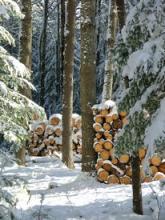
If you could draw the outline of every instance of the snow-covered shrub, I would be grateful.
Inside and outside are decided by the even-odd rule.
[[[30,73],[28,69],[21,63],[15,58],[8,53],[3,47],[4,43],[14,46],[15,42],[11,35],[4,27],[0,26],[0,133],[3,134],[4,139],[9,141],[10,143],[14,143],[15,149],[20,146],[24,143],[26,139],[28,134],[27,132],[29,120],[32,119],[34,113],[38,112],[38,113],[42,118],[45,117],[44,110],[37,105],[33,102],[24,96],[20,94],[20,88],[25,87],[23,88],[29,87],[32,89],[34,88],[30,82]],[[20,18],[24,17],[23,16],[17,4],[12,0],[0,0],[0,20],[8,19],[10,15]]]
[[[122,31],[122,35],[119,46],[118,53],[116,53],[116,59],[121,61],[121,65],[116,67],[119,81],[118,82],[119,87],[115,91],[114,97],[116,97],[120,112],[124,110],[128,112],[129,124],[124,127],[118,136],[117,145],[117,152],[120,153],[127,152],[132,153],[138,149],[142,145],[149,146],[148,155],[152,154],[154,150],[154,146],[161,147],[157,150],[163,149],[163,144],[165,140],[165,120],[163,115],[165,114],[165,49],[165,34],[164,30],[165,24],[165,0],[140,0],[130,11],[127,17],[126,24]],[[124,80],[122,80],[127,78],[129,88],[124,87]]]

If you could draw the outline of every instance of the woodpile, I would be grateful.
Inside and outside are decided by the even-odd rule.
[[[131,160],[131,156],[127,154],[124,154],[117,158],[114,155],[115,146],[114,145],[114,139],[117,132],[119,132],[122,127],[128,124],[127,113],[123,111],[118,113],[116,105],[113,101],[109,100],[102,104],[94,105],[92,109],[93,109],[94,121],[93,128],[96,132],[93,146],[94,150],[98,153],[98,158],[96,166],[97,174],[97,179],[101,182],[112,184],[132,184],[132,177]],[[141,162],[141,169],[140,173],[142,182],[148,182],[165,178],[165,161],[162,161],[162,158],[156,154],[151,157],[149,161],[150,163],[150,172],[148,176],[145,173],[142,166],[147,150],[143,145],[138,151],[139,158]]]
[[[51,155],[56,152],[58,152],[62,150],[62,115],[60,114],[53,114],[49,119],[49,120],[44,121],[40,121],[36,120],[31,124],[30,129],[30,142],[28,148],[29,155],[34,156],[44,156]],[[73,150],[77,153],[81,153],[82,149],[81,138],[82,140],[81,133],[81,117],[77,114],[73,114],[72,118],[73,138]]]

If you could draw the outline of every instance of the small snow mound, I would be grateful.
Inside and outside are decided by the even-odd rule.
[[[62,115],[58,113],[56,114],[54,114],[50,116],[49,120],[51,120],[53,118],[58,118],[60,122],[62,119]]]
[[[115,107],[116,103],[115,102],[111,100],[107,100],[104,104],[105,109],[110,109],[114,107]]]

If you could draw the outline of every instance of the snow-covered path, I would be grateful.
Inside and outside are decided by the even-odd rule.
[[[59,159],[53,158],[34,158],[28,163],[27,167],[14,167],[6,169],[5,175],[15,175],[23,178],[27,180],[26,189],[17,187],[13,189],[13,192],[16,196],[18,200],[16,213],[19,220],[78,220],[76,219],[90,220],[151,220],[152,213],[150,208],[153,194],[149,184],[143,184],[143,194],[144,198],[143,202],[144,206],[144,216],[138,216],[132,213],[132,199],[131,186],[119,185],[115,185],[111,186],[97,182],[94,178],[83,173],[81,173],[79,166],[73,171],[68,169],[61,163]]]

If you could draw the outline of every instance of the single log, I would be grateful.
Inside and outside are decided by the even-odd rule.
[[[118,114],[121,115],[119,116],[123,118],[127,116],[127,112],[126,111],[122,111]]]
[[[119,159],[119,162],[125,164],[127,164],[129,162],[130,158],[128,154],[123,154],[125,155],[121,155]]]
[[[112,166],[111,173],[115,175],[116,176],[123,176],[124,175],[124,171],[118,167],[118,165],[111,164],[113,163],[109,160],[109,164]]]
[[[108,114],[110,115],[106,115],[105,119],[106,123],[112,123],[113,121],[112,115]]]
[[[119,184],[119,178],[116,176],[112,174],[113,175],[108,176],[108,184]]]
[[[105,140],[103,145],[106,150],[111,150],[113,148],[113,144],[112,144],[111,140]]]
[[[103,109],[100,111],[100,115],[105,116],[109,114],[109,111],[107,109]]]
[[[153,177],[158,171],[158,168],[155,166],[150,166],[150,172]]]
[[[34,133],[35,131],[35,134],[40,136],[43,135],[43,134],[45,130],[43,126],[41,125],[37,125],[35,128]]]
[[[97,139],[101,139],[102,137],[102,133],[100,131],[99,133],[95,133],[97,134],[95,135]]]
[[[144,180],[143,178],[143,182],[149,183],[147,182],[152,182],[152,177],[150,176],[145,176]]]
[[[106,130],[104,133],[104,137],[107,139],[112,140],[113,138],[111,133],[109,132],[111,131]]]
[[[130,177],[132,177],[132,169],[130,165],[129,167],[127,167],[126,171],[126,175]]]
[[[106,131],[110,131],[111,129],[111,125],[108,123],[104,123],[103,125],[103,129]]]
[[[50,143],[48,138],[47,138],[43,140],[43,142],[47,147]]]
[[[126,185],[131,184],[131,182],[132,182],[130,177],[126,175],[125,175],[121,177],[120,178],[120,182],[121,184],[125,184]]]
[[[113,121],[118,119],[118,114],[113,114],[112,117]]]
[[[77,114],[73,114],[72,117],[72,127],[74,127],[78,129],[81,129],[82,124],[81,121],[81,116]]]
[[[129,123],[128,119],[126,117],[122,119],[122,126],[128,125]]]
[[[49,124],[52,125],[56,126],[57,125],[62,121],[62,115],[60,114],[53,114],[49,119]]]
[[[158,169],[160,173],[161,172],[165,174],[165,162],[163,162],[159,165]]]
[[[112,124],[113,129],[121,129],[122,127],[122,121],[119,119],[115,120],[114,120]]]
[[[103,145],[105,141],[104,139],[100,139],[98,142],[103,146]]]
[[[96,115],[96,117],[94,119],[96,123],[98,123],[102,124],[104,121],[104,116],[100,115]]]
[[[100,166],[103,166],[104,160],[102,158],[98,158],[97,160],[97,164]]]
[[[155,155],[151,157],[151,164],[155,166],[159,166],[161,163],[161,158],[157,155]]]
[[[55,143],[55,139],[54,136],[49,136],[49,138],[48,139],[50,144],[53,145]]]
[[[108,171],[109,173],[112,169],[112,166],[109,160],[105,160],[103,163],[103,166],[102,166],[104,170]]]
[[[144,158],[146,154],[146,148],[144,147],[142,147],[138,149],[138,153],[140,160],[144,159]]]
[[[45,130],[45,137],[48,137],[49,135],[53,135],[53,134],[55,130],[55,126],[51,125],[47,125],[46,129]]]
[[[100,154],[99,154],[102,159],[104,160],[108,160],[110,156],[110,152],[106,150],[102,150],[104,151],[100,152]]]
[[[56,129],[55,127],[55,135],[59,137],[62,136],[62,128],[61,127],[57,127]]]
[[[118,159],[116,157],[112,157],[112,160],[111,161],[113,165],[117,165],[118,163]]]
[[[102,152],[103,150],[103,148],[102,144],[98,143],[100,142],[95,142],[97,143],[94,143],[93,147],[96,153],[97,152]]]
[[[97,172],[98,179],[102,181],[107,181],[108,179],[109,173],[102,168],[100,168]]]
[[[161,173],[162,172],[157,172],[153,178],[154,181],[161,180],[161,179],[165,179],[165,174]]]
[[[98,123],[94,123],[93,126],[94,130],[97,132],[101,131],[102,127],[102,125]]]
[[[39,123],[43,128],[45,130],[48,123],[47,119],[46,121],[42,121]]]

